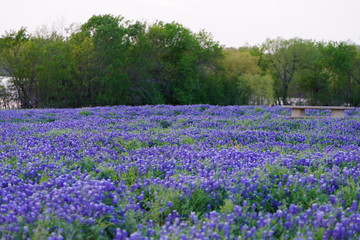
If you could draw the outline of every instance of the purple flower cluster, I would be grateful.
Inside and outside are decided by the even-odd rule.
[[[318,118],[293,120],[285,117],[290,115],[289,110],[278,107],[224,107],[205,105],[179,106],[158,105],[135,107],[124,106],[77,109],[10,110],[0,111],[0,239],[239,239],[360,239],[360,138],[359,109],[346,112],[346,118]],[[320,115],[324,114],[314,111],[309,114]]]

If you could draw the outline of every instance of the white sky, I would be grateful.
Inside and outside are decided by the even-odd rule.
[[[0,0],[0,35],[5,35],[5,31],[16,30],[23,26],[32,32],[44,25],[51,26],[62,23],[67,26],[73,23],[85,23],[92,15],[106,14],[121,15],[127,20],[138,20],[152,23],[158,20],[169,22],[175,21],[196,32],[202,29],[213,34],[214,40],[227,47],[239,47],[247,44],[254,45],[263,43],[266,39],[279,37],[288,38],[299,37],[305,39],[311,39],[319,41],[349,41],[360,44],[360,0],[220,0],[80,0]]]

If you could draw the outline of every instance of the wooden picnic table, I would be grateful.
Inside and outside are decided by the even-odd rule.
[[[355,108],[354,107],[334,106],[295,106],[285,105],[282,107],[291,109],[291,117],[294,118],[304,118],[308,116],[305,116],[305,110],[308,109],[328,110],[331,110],[331,117],[338,117],[342,118],[345,117],[344,112],[344,110],[352,110]]]

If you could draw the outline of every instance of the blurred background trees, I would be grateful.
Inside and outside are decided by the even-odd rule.
[[[233,48],[225,48],[212,39],[211,34],[204,31],[196,33],[178,23],[166,23],[159,21],[152,24],[126,21],[122,16],[100,15],[91,17],[87,22],[77,28],[72,25],[71,32],[62,33],[45,30],[30,34],[24,27],[17,31],[10,31],[0,38],[0,75],[8,78],[8,83],[0,85],[0,103],[2,108],[9,108],[13,103],[22,108],[51,107],[71,107],[117,105],[168,104],[191,104],[240,105],[287,104],[294,103],[316,105],[360,105],[360,46],[344,42],[318,42],[296,38],[292,39],[268,39],[260,46]]]

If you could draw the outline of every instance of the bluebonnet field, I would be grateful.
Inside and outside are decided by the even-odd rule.
[[[0,111],[0,239],[193,239],[360,239],[360,191],[360,110],[348,111],[344,119],[324,118],[292,120],[285,117],[290,115],[290,110],[279,107],[221,107],[205,105],[187,106],[158,106],[126,107],[122,106],[80,109],[8,110]],[[323,115],[329,112],[311,111],[311,115]]]

